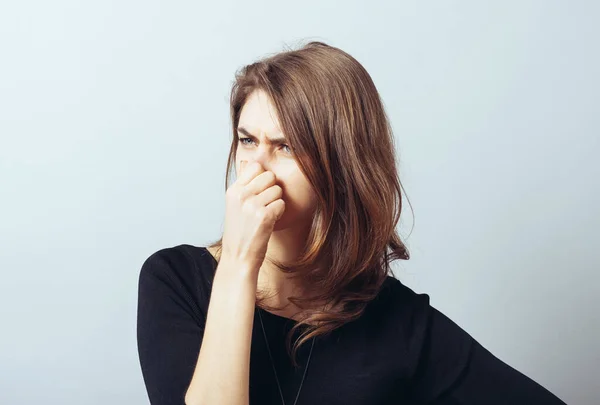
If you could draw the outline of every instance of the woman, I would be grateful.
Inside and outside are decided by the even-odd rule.
[[[226,179],[226,210],[223,237],[208,247],[181,245],[160,250],[144,261],[139,278],[138,347],[143,376],[152,405],[337,404],[351,405],[406,404],[564,404],[561,400],[538,384],[495,357],[457,325],[429,304],[429,296],[412,291],[393,276],[388,263],[395,259],[409,260],[409,253],[395,230],[403,207],[392,132],[375,85],[361,64],[343,50],[313,41],[302,48],[279,53],[252,64],[239,71],[230,96],[233,138],[226,172],[235,163],[237,179],[230,187]]]

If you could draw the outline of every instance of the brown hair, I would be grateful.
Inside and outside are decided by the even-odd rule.
[[[297,277],[310,293],[301,297],[289,297],[290,301],[303,309],[303,302],[326,302],[340,311],[307,309],[306,314],[292,329],[286,338],[289,355],[292,336],[303,324],[307,329],[295,343],[291,355],[293,363],[297,367],[295,356],[299,347],[312,337],[327,334],[360,316],[368,303],[376,297],[388,275],[394,276],[388,264],[395,259],[409,260],[409,252],[395,229],[402,211],[402,186],[398,175],[393,134],[379,94],[370,76],[362,65],[346,52],[322,42],[313,41],[296,50],[287,49],[246,66],[236,72],[230,98],[233,137],[226,170],[229,175],[237,153],[238,141],[237,128],[242,107],[250,94],[259,88],[268,94],[278,116],[282,131],[288,140],[298,165],[314,189],[318,202],[304,250],[297,262],[285,264],[267,259],[293,278]],[[265,303],[267,296],[259,289],[256,302],[259,307],[270,308]],[[217,250],[217,260],[221,253],[222,238],[208,246]],[[225,190],[229,188],[227,175],[225,181]]]

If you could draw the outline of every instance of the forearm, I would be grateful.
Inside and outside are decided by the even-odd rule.
[[[186,393],[185,401],[187,405],[205,405],[209,404],[232,405],[249,405],[249,380],[251,340],[254,316],[255,298],[257,283],[257,272],[247,268],[222,256],[216,271],[209,304],[203,339],[193,377]]]

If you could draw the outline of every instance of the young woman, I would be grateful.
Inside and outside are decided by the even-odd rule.
[[[366,70],[349,54],[320,42],[311,42],[300,49],[285,51],[244,67],[237,75],[231,94],[232,142],[226,173],[235,162],[237,180],[230,186],[225,181],[226,197],[225,224],[222,238],[205,248],[183,244],[157,251],[145,261],[140,271],[137,334],[140,362],[147,391],[152,405],[182,404],[193,405],[338,404],[342,405],[461,404],[564,404],[555,395],[494,356],[465,331],[429,304],[429,295],[415,293],[394,277],[389,265],[393,259],[409,260],[408,252],[396,231],[403,203],[392,132],[376,87]]]

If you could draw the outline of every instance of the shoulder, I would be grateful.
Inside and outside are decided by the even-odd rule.
[[[393,319],[395,324],[402,328],[416,339],[415,343],[421,344],[423,338],[441,338],[447,340],[451,338],[461,339],[466,337],[471,338],[462,329],[462,328],[440,311],[431,305],[429,294],[416,292],[392,276],[388,276],[380,295],[382,301],[385,305],[389,316]]]
[[[374,340],[381,346],[392,350],[391,356],[400,356],[407,365],[413,365],[417,360],[419,348],[427,329],[431,311],[429,295],[424,293],[418,293],[407,286],[394,276],[388,276],[382,285],[380,290],[375,299],[369,303],[364,318],[365,326]]]
[[[420,390],[428,395],[433,395],[440,392],[456,380],[468,362],[469,355],[474,342],[474,338],[455,322],[432,305],[428,294],[416,292],[396,279],[389,277],[386,283],[387,298],[386,302],[390,310],[390,318],[396,327],[397,336],[403,348],[408,366],[407,371],[414,385],[412,389],[416,392]]]
[[[418,293],[406,285],[400,280],[394,276],[388,275],[382,287],[381,292],[385,295],[387,294],[389,299],[390,298],[406,302],[425,301],[429,302],[429,295],[425,293]]]
[[[150,254],[144,261],[141,267],[139,277],[140,288],[147,283],[167,285],[171,289],[195,298],[208,299],[213,281],[216,268],[214,259],[205,247],[200,247],[187,244],[182,244],[174,246],[162,248]]]
[[[205,247],[200,247],[187,244],[182,244],[175,246],[162,248],[150,254],[145,260],[142,265],[142,272],[169,272],[175,275],[186,278],[191,276],[195,273],[203,273],[206,277],[212,270],[212,257]]]
[[[448,356],[456,355],[462,360],[469,349],[471,342],[471,337],[459,326],[441,312],[431,305],[429,294],[416,292],[393,276],[388,276],[377,298],[373,304],[371,319],[378,318],[379,328],[386,328],[381,332],[394,337],[396,343],[413,371],[423,359],[423,351],[430,343],[454,352],[448,354]],[[444,354],[442,349],[440,356]]]
[[[399,325],[404,325],[402,322],[398,323],[398,319],[402,320],[405,319],[410,320],[412,327],[423,327],[422,323],[425,322],[431,309],[430,304],[430,298],[428,294],[416,292],[404,284],[396,277],[389,275],[383,284],[379,293],[374,301],[373,306],[377,307],[377,312],[382,312],[392,319]]]

